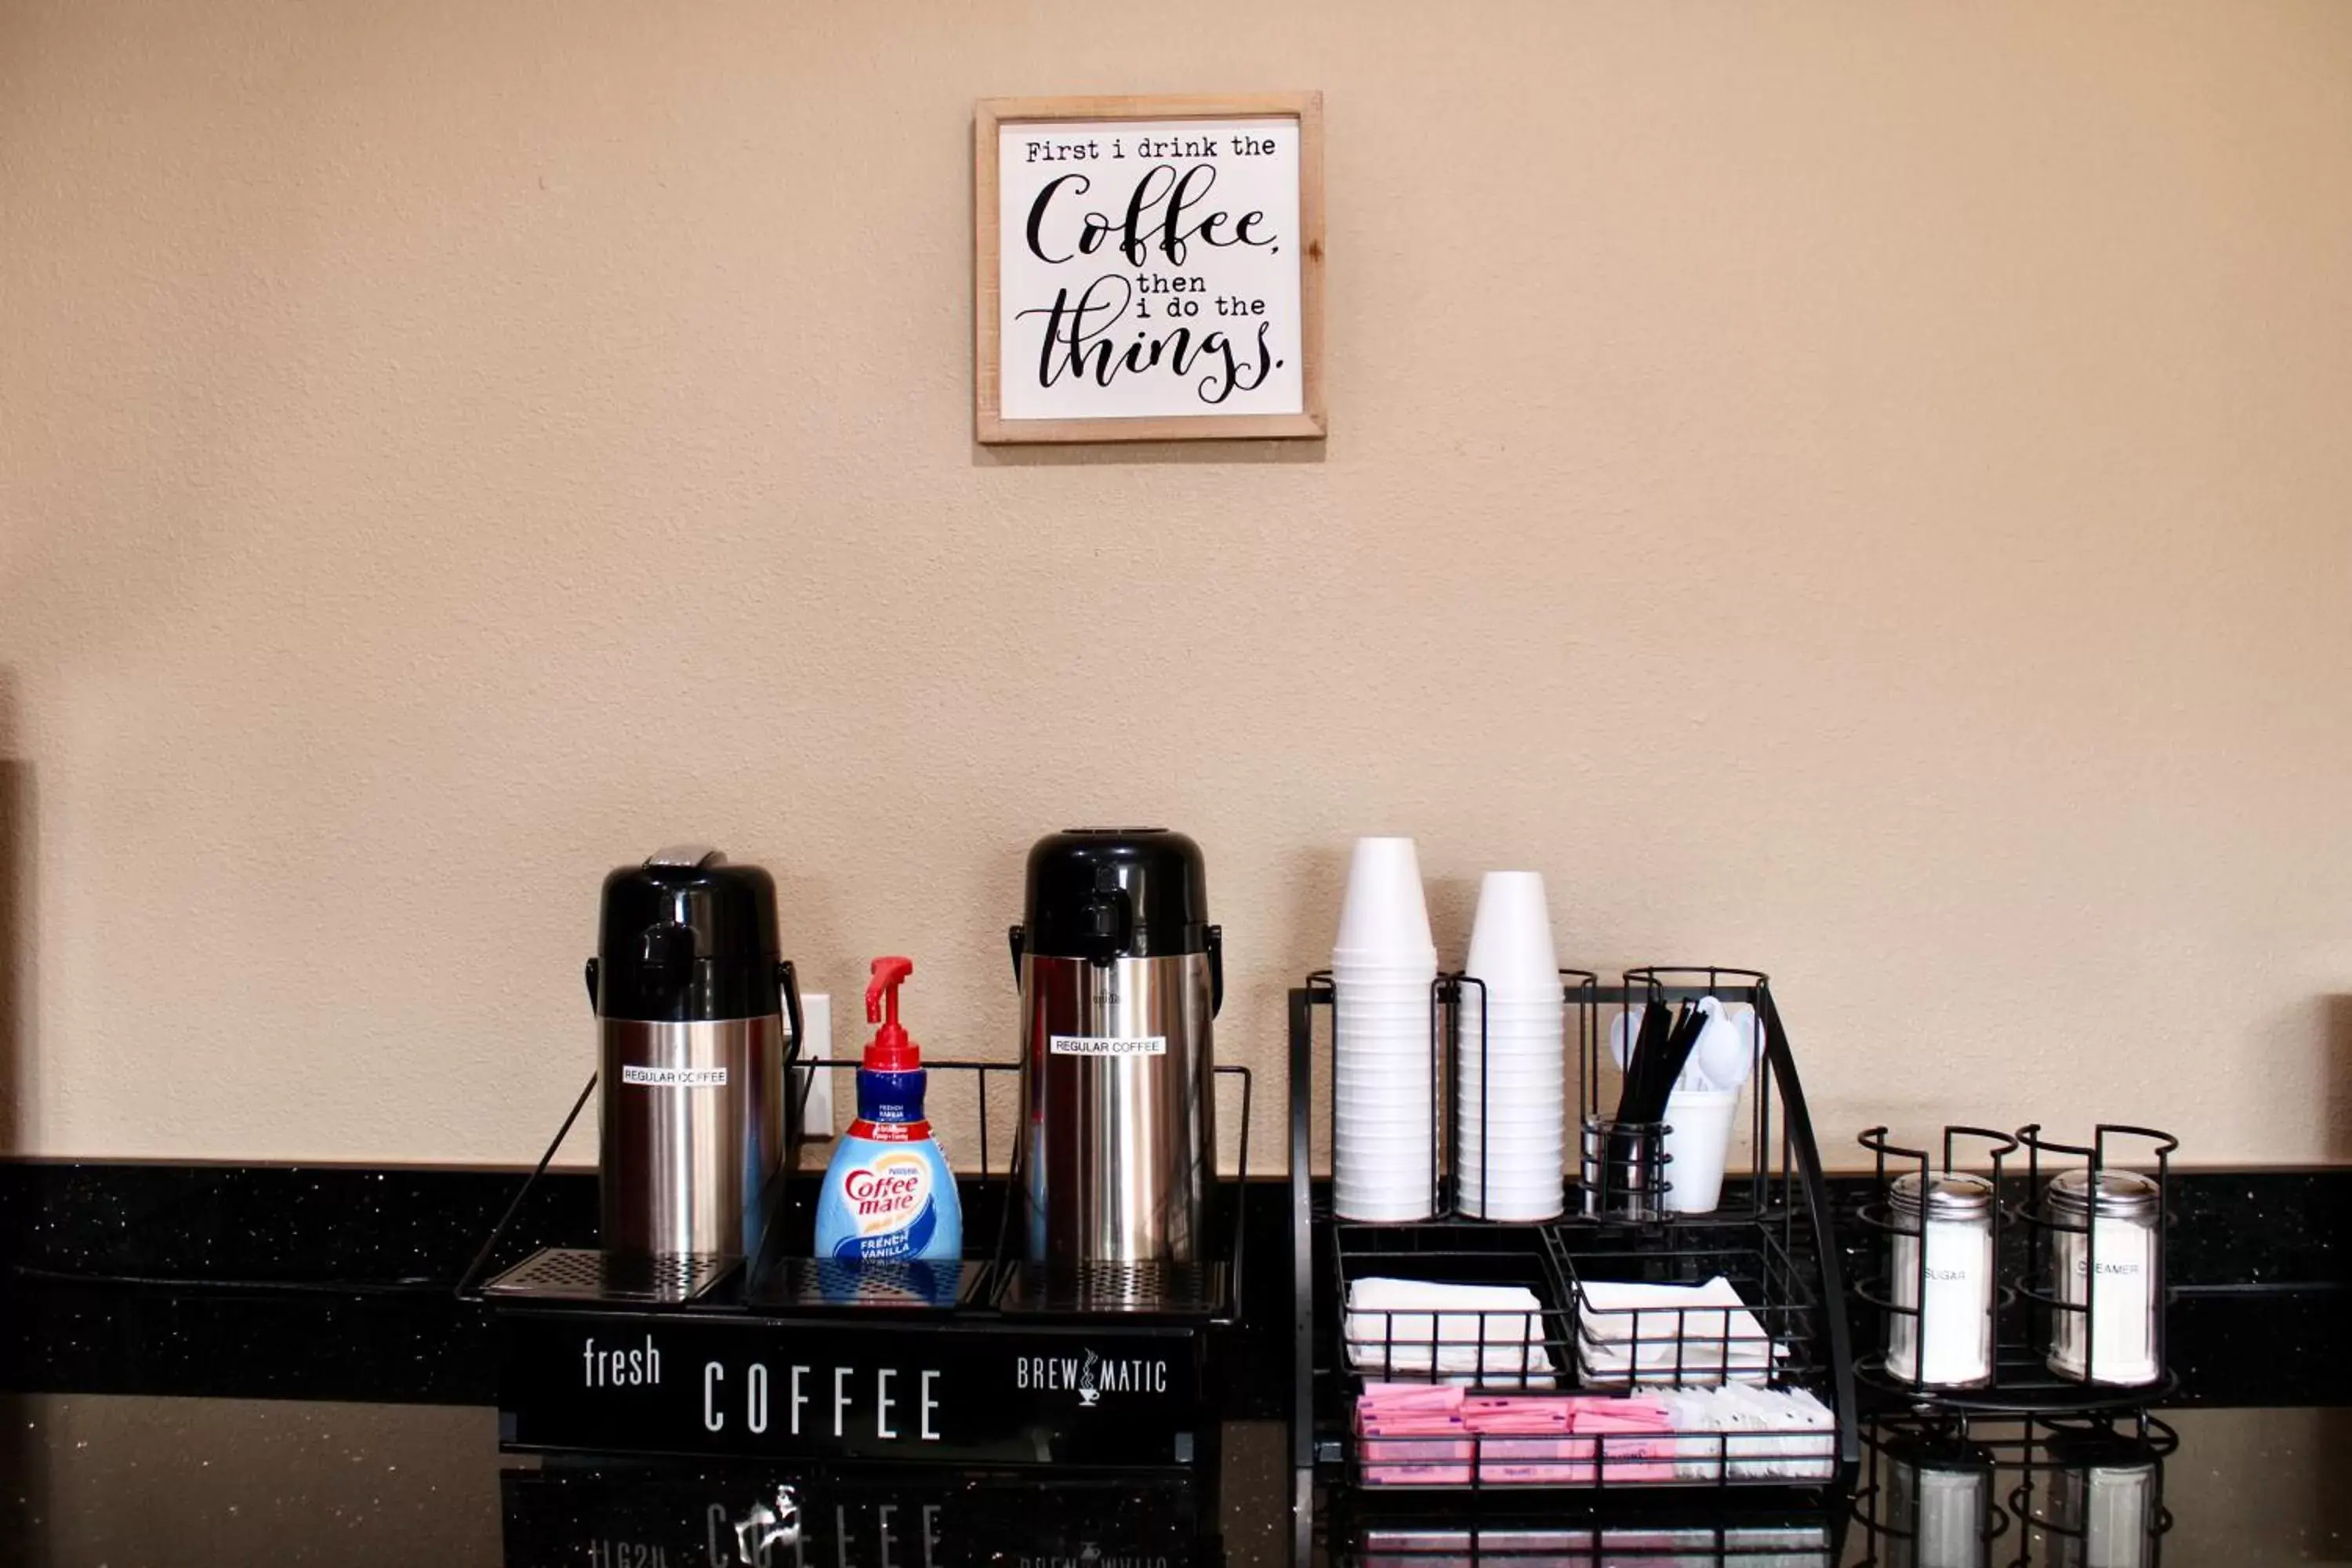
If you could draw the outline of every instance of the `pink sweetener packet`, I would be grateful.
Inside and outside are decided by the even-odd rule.
[[[1466,1400],[1463,1411],[1465,1421],[1477,1430],[1496,1430],[1563,1431],[1572,1429],[1575,1402],[1559,1395],[1499,1395]]]
[[[1663,1432],[1671,1429],[1672,1418],[1662,1403],[1643,1398],[1585,1397],[1573,1402],[1573,1428],[1580,1432]]]
[[[1590,1464],[1596,1452],[1597,1438],[1559,1435],[1538,1436],[1485,1436],[1477,1447],[1482,1462],[1514,1464],[1575,1460]]]
[[[1674,1438],[1651,1430],[1624,1429],[1599,1433],[1595,1437],[1598,1480],[1603,1486],[1667,1482],[1675,1480]]]
[[[1500,1414],[1465,1417],[1464,1424],[1468,1430],[1479,1434],[1519,1434],[1538,1436],[1568,1433],[1573,1429],[1565,1417],[1529,1414]]]
[[[1362,1472],[1367,1485],[1425,1485],[1465,1484],[1470,1479],[1473,1443],[1465,1436],[1435,1437],[1416,1436],[1401,1438],[1367,1436],[1360,1446]]]
[[[1466,1485],[1471,1478],[1471,1467],[1465,1463],[1457,1465],[1365,1465],[1361,1473],[1367,1486]]]
[[[1397,1419],[1369,1418],[1358,1424],[1360,1432],[1368,1437],[1405,1438],[1441,1438],[1467,1436],[1466,1428],[1459,1422],[1412,1418]]]
[[[1432,1464],[1447,1460],[1467,1460],[1472,1455],[1473,1444],[1459,1433],[1429,1435],[1416,1434],[1402,1436],[1366,1435],[1360,1449],[1365,1461],[1391,1464]]]
[[[1370,1403],[1390,1407],[1459,1409],[1465,1402],[1465,1393],[1460,1385],[1437,1384],[1370,1382],[1366,1384],[1359,1404]]]
[[[1489,1484],[1540,1486],[1589,1487],[1595,1483],[1596,1468],[1592,1462],[1549,1464],[1511,1464],[1486,1461],[1479,1466],[1479,1479]]]

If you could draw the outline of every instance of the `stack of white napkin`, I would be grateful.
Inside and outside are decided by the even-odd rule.
[[[1401,1279],[1366,1278],[1349,1285],[1343,1333],[1350,1366],[1381,1381],[1429,1381],[1493,1387],[1549,1388],[1555,1386],[1554,1366],[1545,1351],[1544,1308],[1534,1291],[1520,1287],[1459,1284]]]
[[[1706,1387],[1729,1383],[1762,1384],[1768,1379],[1777,1352],[1773,1341],[1727,1279],[1718,1275],[1700,1287],[1593,1280],[1580,1283],[1576,1359],[1580,1380],[1588,1386]]]

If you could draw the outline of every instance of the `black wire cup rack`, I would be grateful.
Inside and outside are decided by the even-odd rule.
[[[1220,1119],[1239,1115],[1240,1172],[1213,1190],[1210,1255],[1198,1262],[1045,1266],[1025,1260],[1018,1148],[996,1128],[991,1107],[1014,1101],[1018,1062],[929,1060],[935,1092],[963,1082],[977,1122],[978,1168],[959,1172],[965,1222],[962,1258],[938,1261],[851,1261],[814,1257],[814,1211],[823,1172],[801,1169],[799,1140],[787,1150],[774,1215],[752,1257],[636,1258],[577,1246],[530,1246],[521,1215],[595,1084],[593,1079],[467,1271],[457,1294],[488,1306],[499,1335],[501,1445],[512,1451],[881,1463],[1145,1468],[1196,1467],[1212,1458],[1216,1423],[1206,1373],[1211,1335],[1239,1321],[1243,1265],[1242,1185],[1248,1178],[1253,1076],[1245,1066],[1217,1066]],[[815,1072],[854,1073],[857,1061],[787,1062],[803,1098]]]
[[[1866,1130],[1857,1141],[1874,1153],[1875,1193],[1856,1214],[1863,1226],[1885,1238],[1874,1250],[1880,1267],[1855,1283],[1854,1294],[1877,1319],[1874,1345],[1859,1355],[1855,1374],[1864,1387],[1922,1412],[2061,1415],[2138,1410],[2160,1403],[2178,1386],[2165,1352],[2168,1294],[2164,1256],[2170,1225],[2169,1162],[2178,1140],[2157,1129],[2100,1123],[2088,1144],[2061,1143],[2034,1123],[2011,1133],[1963,1124],[1945,1127],[1934,1151],[1899,1146],[1885,1126]],[[1963,1305],[1938,1292],[1940,1268],[1928,1192],[1953,1180],[1987,1195],[1979,1254],[1988,1270],[1983,1288]],[[1932,1346],[1957,1336],[1980,1346],[1977,1353],[1939,1358]],[[2113,1211],[2127,1200],[2137,1219],[2116,1218]]]
[[[1486,1044],[1462,1019],[1475,980],[1442,974],[1432,987],[1430,1064],[1436,1110],[1428,1168],[1431,1218],[1386,1224],[1349,1219],[1307,1184],[1317,1054],[1330,1052],[1331,977],[1318,973],[1291,994],[1294,1202],[1305,1268],[1297,1284],[1304,1402],[1315,1416],[1298,1458],[1359,1500],[1408,1509],[1434,1495],[1477,1499],[1481,1513],[1612,1492],[1642,1497],[1670,1489],[1829,1489],[1858,1463],[1845,1309],[1831,1205],[1788,1037],[1762,973],[1716,967],[1632,969],[1613,986],[1585,971],[1563,971],[1564,1074],[1575,1079],[1576,1123],[1599,1120],[1610,1068],[1601,1047],[1612,1012],[1717,1000],[1753,1007],[1747,1168],[1725,1178],[1715,1206],[1700,1214],[1675,1210],[1662,1125],[1643,1131],[1654,1154],[1622,1155],[1604,1125],[1597,1155],[1565,1139],[1559,1202],[1549,1219],[1519,1223],[1476,1218],[1478,1171],[1459,1168],[1458,1062]],[[1416,1288],[1432,1282],[1469,1290],[1432,1298]]]
[[[2010,1568],[2078,1568],[2084,1564],[2124,1563],[2157,1568],[2174,1518],[2164,1502],[2164,1466],[2179,1444],[2174,1429],[2143,1411],[2024,1415],[1947,1412],[1888,1416],[1870,1423],[1864,1431],[1864,1465],[1852,1503],[1858,1568],[1910,1568],[1932,1563],[2003,1564]]]

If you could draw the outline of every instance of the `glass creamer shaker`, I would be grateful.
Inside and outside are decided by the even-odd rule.
[[[2155,1383],[2163,1375],[2157,1353],[2160,1297],[2159,1187],[2150,1177],[2126,1171],[2101,1170],[2093,1204],[2090,1170],[2077,1167],[2053,1178],[2046,1190],[2047,1216],[2053,1224],[2049,1289],[2058,1303],[2048,1366],[2062,1377],[2112,1384],[2137,1385]]]
[[[1896,1306],[1916,1310],[1888,1312],[1886,1364],[1893,1376],[1928,1387],[1981,1387],[1992,1381],[1994,1279],[1993,1184],[1984,1177],[1954,1172],[1927,1176],[1914,1171],[1893,1182],[1889,1206],[1897,1231],[1892,1236],[1890,1296]]]
[[[2158,1502],[2161,1472],[2158,1458],[2144,1447],[2114,1435],[2093,1435],[2053,1440],[2048,1449],[2051,1459],[2047,1504],[2035,1517],[2033,1561],[2055,1568],[2142,1568],[2157,1560],[2163,1515]]]

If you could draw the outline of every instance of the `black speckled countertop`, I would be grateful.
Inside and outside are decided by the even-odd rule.
[[[1286,1395],[1286,1190],[1270,1184],[1242,1195],[1255,1268],[1238,1328],[1212,1361],[1222,1424],[1212,1460],[1179,1476],[588,1467],[500,1453],[491,1332],[480,1310],[456,1301],[449,1288],[517,1184],[510,1172],[0,1163],[0,1563],[72,1568],[297,1563],[599,1568],[726,1568],[741,1561],[733,1528],[785,1483],[803,1508],[802,1543],[764,1568],[1272,1568],[1293,1562]],[[2352,1172],[2200,1173],[2182,1180],[2173,1257],[2177,1448],[2161,1461],[2165,1533],[2122,1563],[2352,1562]],[[1726,1515],[1649,1497],[1633,1512],[1540,1520],[1532,1534],[1482,1537],[1477,1556],[1516,1544],[1520,1568],[1579,1562],[1919,1562],[1874,1542],[1840,1497],[1735,1521],[1780,1555],[1723,1556]],[[1465,1520],[1369,1513],[1341,1499],[1319,1511],[1311,1555],[1347,1568],[1468,1568]],[[593,1229],[593,1178],[560,1173],[542,1184],[518,1226],[518,1244],[562,1243]],[[1971,1562],[2059,1560],[2030,1521],[2016,1521]]]
[[[740,1562],[734,1527],[782,1482],[796,1485],[804,1532],[797,1553],[771,1554],[774,1568],[941,1568],[992,1563],[1022,1568],[1276,1568],[1290,1553],[1284,1434],[1275,1423],[1228,1423],[1213,1479],[1002,1480],[966,1475],[800,1478],[778,1471],[655,1468],[604,1471],[543,1468],[499,1454],[496,1413],[485,1407],[48,1394],[0,1398],[0,1560],[42,1568],[241,1568],[280,1563],[407,1568],[726,1568]],[[2180,1446],[2161,1469],[2162,1498],[2172,1525],[2158,1540],[2162,1560],[2179,1563],[2352,1562],[2352,1410],[2283,1409],[2177,1412]],[[1823,1546],[1769,1562],[1869,1562],[1871,1540],[1833,1510],[1774,1517]],[[1647,1561],[1631,1542],[1720,1530],[1720,1517],[1650,1511],[1616,1552],[1599,1535],[1607,1561]],[[1352,1526],[1326,1520],[1316,1556],[1412,1568],[1412,1557],[1364,1551]],[[1517,1563],[1600,1562],[1554,1543]],[[1664,1560],[1678,1563],[1753,1561],[1684,1546]],[[2005,1529],[1996,1561],[2017,1561],[2027,1532]],[[1459,1549],[1420,1559],[1431,1568],[1462,1568]]]

